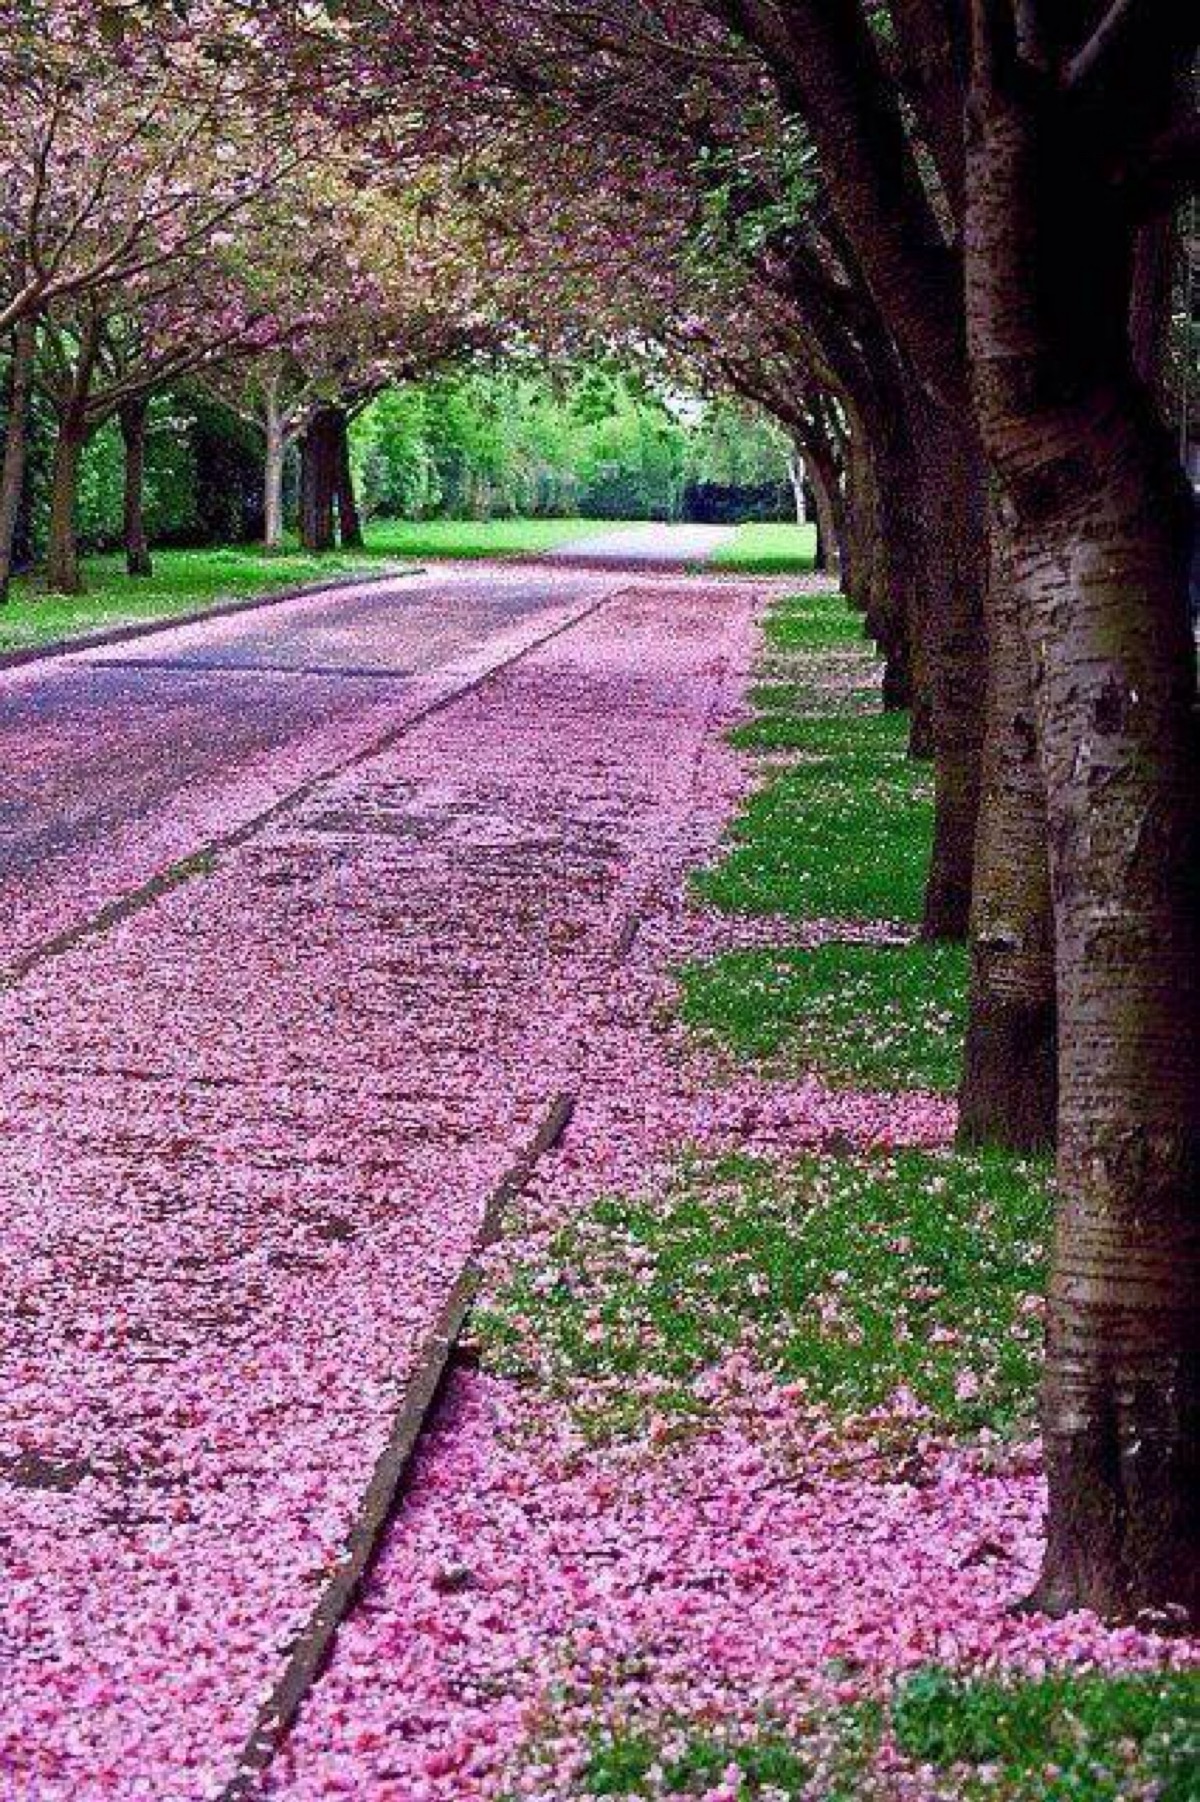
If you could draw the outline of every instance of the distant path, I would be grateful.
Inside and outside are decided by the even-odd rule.
[[[585,564],[590,567],[611,567],[667,569],[705,563],[736,536],[736,528],[649,523],[571,541],[543,553],[539,560],[551,563]]]

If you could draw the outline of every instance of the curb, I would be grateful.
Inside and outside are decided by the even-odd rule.
[[[214,620],[223,619],[296,600],[315,597],[345,588],[379,585],[396,580],[429,574],[424,566],[392,566],[382,570],[368,570],[359,575],[351,571],[310,584],[299,584],[253,597],[217,602],[213,606],[142,622],[135,622],[48,642],[44,644],[0,651],[0,672],[123,643]]]
[[[328,1581],[307,1623],[292,1644],[287,1667],[261,1709],[240,1755],[236,1776],[217,1794],[216,1802],[251,1802],[305,1701],[328,1665],[340,1627],[351,1611],[374,1564],[405,1487],[421,1437],[440,1394],[459,1339],[483,1280],[481,1256],[500,1236],[506,1212],[529,1183],[541,1158],[558,1144],[570,1123],[576,1098],[564,1091],[549,1106],[535,1135],[489,1198],[480,1233],[424,1348],[371,1479],[347,1543],[347,1555]]]

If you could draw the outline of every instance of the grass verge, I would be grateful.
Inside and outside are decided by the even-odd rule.
[[[814,1156],[783,1164],[742,1157],[682,1161],[663,1193],[610,1196],[562,1227],[536,1266],[516,1272],[476,1317],[481,1342],[493,1367],[557,1395],[592,1438],[642,1433],[654,1418],[696,1419],[706,1413],[706,1373],[737,1349],[785,1382],[802,1382],[812,1400],[843,1416],[863,1414],[906,1387],[944,1432],[1009,1431],[1028,1416],[1040,1346],[1040,1303],[1049,1212],[1048,1180],[1039,1166],[1001,1155],[905,1152],[885,1158]]]
[[[965,1025],[967,966],[965,950],[955,945],[865,945],[831,942],[806,950],[742,951],[686,966],[679,972],[681,1019],[716,1045],[745,1057],[782,1059],[787,1069],[813,1070],[828,1080],[880,1090],[915,1089],[951,1094],[958,1088]]]
[[[367,569],[388,551],[337,553],[319,557],[293,550],[269,557],[256,546],[157,552],[153,577],[132,579],[125,574],[123,558],[111,555],[88,557],[83,565],[87,591],[80,597],[47,596],[33,577],[16,581],[10,603],[0,610],[0,651],[23,649],[109,628],[152,622],[238,599],[246,599]]]
[[[798,1742],[768,1729],[728,1736],[672,1723],[659,1729],[599,1730],[576,1793],[588,1797],[682,1798],[729,1793],[766,1802],[893,1802],[897,1794],[927,1802],[1200,1802],[1200,1673],[1027,1678],[966,1678],[931,1669],[902,1681],[888,1703],[814,1717],[811,1734]],[[888,1777],[880,1777],[877,1755],[886,1742]]]
[[[473,560],[493,557],[536,553],[622,529],[640,522],[576,519],[505,519],[482,521],[440,519],[422,522],[378,521],[370,529],[371,544],[385,548],[388,555],[420,559],[457,558]]]
[[[757,713],[730,735],[737,748],[787,758],[787,768],[772,775],[750,795],[734,823],[725,856],[693,879],[697,897],[726,912],[802,919],[919,922],[933,828],[932,774],[907,756],[907,716],[863,711],[877,682],[874,659],[862,644],[861,621],[839,596],[786,599],[772,610],[765,625],[770,661],[752,697]]]
[[[748,524],[740,527],[735,538],[721,548],[704,567],[739,573],[760,575],[805,573],[812,570],[816,551],[816,531],[812,525],[778,524]]]

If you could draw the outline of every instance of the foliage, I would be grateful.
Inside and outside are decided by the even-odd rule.
[[[685,510],[687,492],[698,484],[721,483],[736,495],[769,489],[787,476],[781,436],[760,417],[728,405],[688,411],[662,400],[631,374],[589,363],[556,371],[517,362],[507,367],[467,370],[387,393],[369,407],[355,430],[355,459],[369,511],[400,517],[511,517],[678,518]],[[800,540],[782,537],[774,548],[796,566],[812,559],[808,535]]]

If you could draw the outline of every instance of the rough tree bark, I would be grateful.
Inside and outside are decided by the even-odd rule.
[[[89,435],[85,417],[71,409],[60,418],[54,454],[47,538],[46,587],[49,592],[69,596],[81,594],[84,587],[78,549],[76,518],[81,460]]]
[[[1055,899],[1060,1039],[1059,1208],[1052,1275],[1043,1417],[1049,1487],[1048,1548],[1036,1602],[1056,1613],[1086,1606],[1115,1619],[1166,1609],[1200,1621],[1200,892],[1200,755],[1196,708],[1196,654],[1187,607],[1190,500],[1171,442],[1134,367],[1128,328],[1136,224],[1125,174],[1143,167],[1169,106],[1188,21],[1175,8],[1122,14],[1118,60],[1108,53],[1096,5],[1063,7],[1050,36],[1031,41],[1010,0],[976,0],[966,241],[969,321],[979,419],[1013,547],[1013,584],[1032,652]]]
[[[330,428],[334,438],[336,501],[340,540],[342,547],[360,549],[364,546],[364,534],[355,491],[349,439],[348,419],[345,409],[335,409],[335,421]]]
[[[264,487],[264,546],[270,553],[283,550],[285,525],[284,514],[284,485],[287,448],[287,436],[276,384],[272,383],[266,391],[264,419],[265,440]]]
[[[14,545],[25,477],[29,412],[37,344],[36,320],[30,317],[20,320],[14,329],[6,421],[4,455],[0,473],[0,604],[7,603],[12,570]]]
[[[84,592],[76,529],[76,517],[81,459],[92,430],[89,405],[100,344],[101,320],[97,308],[91,308],[80,333],[77,356],[66,387],[56,396],[57,434],[54,456],[47,541],[46,585],[49,592],[72,596]]]
[[[980,775],[986,679],[986,647],[982,614],[988,576],[985,488],[979,447],[970,421],[957,421],[913,385],[909,395],[909,417],[921,522],[920,637],[928,668],[930,719],[936,795],[934,843],[922,925],[923,936],[932,940],[965,940],[969,928],[980,799]]]
[[[336,540],[335,519],[338,473],[338,438],[335,409],[321,408],[312,418],[302,440],[301,456],[300,534],[303,547],[311,553],[322,554],[334,549]]]
[[[814,572],[837,576],[840,570],[840,547],[839,508],[834,498],[838,479],[836,468],[822,456],[818,449],[802,445],[798,449],[813,504],[812,508],[817,534],[817,550],[814,560]]]
[[[1054,1143],[1057,1112],[1057,1049],[1053,913],[1046,839],[1045,789],[1037,749],[1030,657],[1012,579],[1003,521],[993,521],[991,579],[988,585],[988,686],[971,930],[971,985],[960,1107],[959,1140],[964,1146],[998,1145],[1022,1152],[1045,1150]]]
[[[118,415],[124,450],[123,534],[127,572],[132,578],[149,577],[154,573],[144,514],[146,443],[149,408],[149,396],[137,396],[121,403]]]

